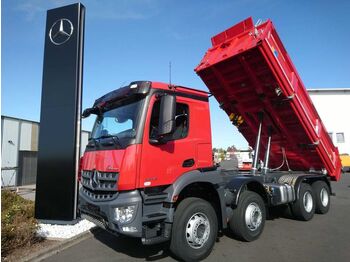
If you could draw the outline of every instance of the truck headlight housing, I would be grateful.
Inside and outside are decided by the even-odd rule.
[[[131,221],[133,218],[136,212],[136,205],[132,205],[128,206],[118,207],[114,208],[114,219],[118,222],[124,224],[122,223],[127,223]]]

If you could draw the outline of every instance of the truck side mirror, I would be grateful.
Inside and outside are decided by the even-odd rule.
[[[176,96],[172,94],[167,94],[161,97],[160,106],[159,122],[158,137],[159,137],[172,133],[175,127],[175,122],[176,102]]]
[[[84,110],[82,114],[82,118],[84,118],[88,117],[92,114],[99,114],[99,112],[100,112],[98,107],[91,107],[93,108],[88,108]]]
[[[82,114],[82,118],[86,118],[90,116],[92,112],[93,109],[92,108],[88,108],[84,110]]]

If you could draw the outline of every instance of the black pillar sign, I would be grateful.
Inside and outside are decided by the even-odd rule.
[[[79,162],[80,146],[82,80],[83,54],[84,23],[85,7],[81,4],[75,4],[47,11],[46,25],[42,91],[39,144],[36,194],[35,215],[37,219],[52,221],[73,221],[76,217],[77,195],[77,177]]]

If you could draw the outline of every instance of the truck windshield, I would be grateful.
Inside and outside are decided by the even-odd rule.
[[[138,100],[138,101],[127,104],[121,105],[104,112],[97,117],[92,133],[91,137],[94,139],[111,137],[115,137],[118,139],[135,138],[136,134],[137,128],[138,117],[141,106],[142,100]]]

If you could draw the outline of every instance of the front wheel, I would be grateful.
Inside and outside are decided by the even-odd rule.
[[[240,195],[239,202],[237,208],[233,210],[233,214],[230,220],[230,228],[237,237],[243,240],[247,241],[251,241],[255,240],[260,236],[263,231],[264,226],[266,217],[266,213],[264,201],[262,200],[261,196],[254,192],[250,191],[245,191]]]
[[[183,200],[177,208],[175,213],[170,246],[170,250],[179,258],[185,261],[198,261],[207,257],[210,253],[215,243],[218,229],[218,223],[216,214],[211,204],[203,199],[191,197]]]

